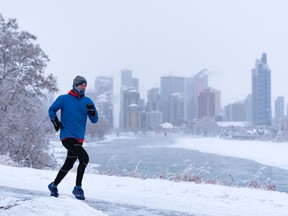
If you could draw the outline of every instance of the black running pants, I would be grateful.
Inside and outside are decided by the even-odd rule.
[[[89,157],[82,145],[83,143],[78,141],[78,140],[73,138],[69,138],[62,141],[63,146],[67,149],[67,155],[64,164],[59,171],[55,179],[54,184],[57,186],[63,179],[72,168],[77,159],[79,160],[79,164],[77,170],[76,182],[76,186],[80,186],[82,185],[82,181],[85,170],[86,167],[89,161]]]

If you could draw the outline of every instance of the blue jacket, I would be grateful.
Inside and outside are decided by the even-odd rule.
[[[62,140],[66,138],[73,138],[85,141],[84,138],[86,129],[87,115],[92,123],[97,123],[98,119],[98,111],[95,116],[89,115],[86,106],[88,104],[92,104],[96,108],[94,104],[90,98],[84,96],[80,97],[75,93],[71,90],[68,94],[62,95],[58,97],[50,107],[48,111],[50,119],[52,119],[55,117],[58,110],[61,110],[61,122],[63,127],[60,131],[60,139]]]

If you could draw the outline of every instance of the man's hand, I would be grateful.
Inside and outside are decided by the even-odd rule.
[[[95,106],[94,106],[91,104],[87,104],[86,107],[88,111],[88,114],[92,116],[95,116],[97,111],[96,110]]]
[[[57,116],[52,119],[51,120],[56,131],[60,130],[58,129],[63,129],[62,123],[61,123],[57,117]]]

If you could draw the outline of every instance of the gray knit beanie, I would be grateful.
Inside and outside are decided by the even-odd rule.
[[[81,76],[76,76],[73,81],[73,87],[76,86],[77,88],[77,86],[85,83],[87,86],[87,82],[85,78]]]

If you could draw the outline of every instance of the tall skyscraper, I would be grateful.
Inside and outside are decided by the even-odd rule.
[[[161,104],[162,118],[163,122],[168,122],[173,123],[171,122],[176,120],[171,118],[171,99],[173,93],[182,93],[182,95],[185,91],[185,79],[184,77],[164,76],[161,78]]]
[[[224,111],[224,119],[227,121],[235,121],[239,122],[240,121],[244,122],[247,121],[246,106],[246,102],[244,99],[243,101],[239,101],[225,106]]]
[[[252,120],[254,125],[263,126],[267,126],[271,125],[271,72],[267,64],[267,57],[266,53],[263,53],[261,59],[261,60],[256,59],[255,67],[252,71]]]
[[[140,105],[139,107],[140,99],[140,95],[134,88],[130,88],[122,87],[122,96],[121,101],[122,105],[121,109],[123,110],[122,114],[121,111],[120,127],[124,129],[139,129],[141,121],[140,120]]]
[[[247,123],[248,121],[250,126],[251,125],[253,121],[252,118],[253,120],[252,115],[253,115],[252,112],[253,114],[252,109],[252,94],[249,94],[245,99],[246,109],[246,113]]]
[[[285,110],[284,106],[285,108],[284,102],[284,98],[282,95],[281,97],[277,97],[277,99],[275,101],[275,122],[277,123],[284,119],[284,108]]]
[[[160,92],[159,88],[152,88],[148,90],[147,97],[147,105],[148,111],[159,111],[160,109]]]
[[[186,78],[186,82],[185,93],[186,97],[185,98],[185,106],[184,104],[185,109],[184,114],[185,112],[185,118],[190,126],[193,121],[193,88],[193,77],[188,77],[190,78]]]
[[[97,94],[98,95],[108,92],[109,92],[113,95],[114,90],[113,87],[113,79],[112,77],[98,76],[100,77],[96,77],[95,83],[95,87],[94,88]]]
[[[147,125],[146,126],[147,129],[155,129],[159,128],[162,123],[162,112],[158,111],[150,111],[146,112]]]
[[[113,79],[114,78],[110,77],[98,76],[100,77],[96,77],[95,83],[96,105],[100,112],[101,111],[104,117],[107,121],[107,125],[108,129],[113,128],[114,126],[114,120],[113,115],[114,117],[113,100],[113,96],[114,92],[113,87]]]
[[[220,101],[220,91],[210,88],[207,88],[200,92],[199,96],[198,97],[198,118],[200,119],[204,117],[209,117],[214,118],[220,112],[219,107]]]
[[[169,122],[173,124],[175,126],[180,126],[184,124],[185,123],[184,114],[185,109],[184,108],[184,95],[183,91],[182,93],[177,92],[179,93],[173,93],[170,95],[169,112]]]
[[[131,70],[121,70],[121,86],[132,87],[133,87],[133,83],[132,72]]]
[[[138,93],[139,85],[139,81],[137,78],[133,78],[132,75],[132,71],[130,70],[121,70],[121,77],[120,98],[120,107],[119,124],[120,128],[125,129],[139,129],[141,124],[140,113],[141,109],[140,102],[140,94]]]
[[[199,102],[198,98],[200,94],[203,90],[208,88],[208,82],[207,69],[203,69],[195,75],[193,76],[192,81],[192,96],[191,100],[192,106],[189,107],[190,110],[187,112],[190,113],[190,121],[197,120],[199,116],[199,107],[198,102]]]

